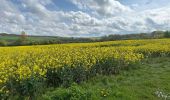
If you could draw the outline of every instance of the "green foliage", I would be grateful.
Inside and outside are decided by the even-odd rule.
[[[106,76],[100,75],[93,78],[79,85],[73,85],[69,88],[62,88],[64,87],[57,88],[51,91],[49,91],[42,95],[41,98],[43,100],[71,100],[71,98],[75,98],[77,100],[165,100],[165,98],[167,98],[163,96],[159,96],[158,92],[167,96],[169,92],[170,94],[170,84],[169,86],[170,80],[170,72],[169,74],[170,68],[170,62],[169,57],[161,57],[157,58],[153,58],[147,59],[142,63],[144,64],[139,64],[137,68],[135,69],[129,69],[131,70],[121,72],[119,75],[110,76]],[[166,100],[170,100],[169,96]],[[85,98],[80,98],[80,96],[84,97]]]
[[[12,45],[26,45],[27,44],[27,40],[24,40],[19,38],[19,39],[15,41]]]
[[[108,75],[117,74],[123,69],[128,68],[128,66],[126,66],[122,63],[120,63],[112,59],[108,59],[106,60],[100,61],[95,64],[91,69],[87,70],[85,66],[80,66],[82,65],[75,67],[77,68],[71,67],[66,66],[59,69],[60,68],[51,68],[47,70],[47,76],[46,74],[47,82],[48,86],[55,86],[53,87],[60,86],[68,87],[73,83],[80,83],[88,79],[97,75]],[[133,62],[131,65],[130,63],[130,67],[134,66]]]
[[[13,91],[8,93],[9,95],[10,96],[6,96],[10,98],[12,97],[12,98],[15,97],[15,99],[19,99],[20,98],[24,99],[28,98],[32,100],[33,99],[37,99],[35,98],[39,95],[38,94],[45,90],[42,89],[45,89],[45,86],[43,82],[45,80],[41,79],[36,78],[38,79],[32,78],[26,79],[21,81],[19,80],[17,81],[14,79],[12,77],[10,81],[6,83],[6,86],[7,90]]]
[[[3,40],[0,40],[0,46],[7,46],[8,45],[7,41]]]
[[[152,38],[159,39],[164,37],[164,33],[166,32],[163,31],[155,31],[151,33]]]
[[[88,73],[87,73],[85,68],[81,66],[79,67],[73,68],[65,67],[58,69],[48,69],[47,72],[47,77],[46,75],[47,79],[47,82],[48,86],[60,86],[62,85],[66,87],[70,86],[73,82],[79,83],[87,79]]]
[[[26,33],[23,31],[22,30],[21,34],[16,41],[11,44],[14,45],[27,45],[28,43],[28,41]]]
[[[27,36],[25,32],[23,32],[25,31],[21,32],[21,35],[9,34],[4,33],[6,34],[1,33],[0,36],[0,40],[4,40],[10,43],[8,45],[39,45],[55,44],[68,43],[79,43],[96,42],[108,41],[117,40],[123,40],[146,39],[152,39],[169,38],[170,36],[170,32],[168,31],[154,31],[151,33],[143,33],[129,34],[119,35],[121,34],[116,34],[105,36],[93,38],[81,38],[66,37],[50,36]]]
[[[169,38],[170,38],[170,31],[166,31],[164,35],[164,37]]]
[[[92,98],[92,94],[91,91],[86,91],[85,89],[74,83],[67,89],[59,88],[56,90],[51,92],[47,92],[47,94],[44,94],[41,99],[44,100],[88,100]]]

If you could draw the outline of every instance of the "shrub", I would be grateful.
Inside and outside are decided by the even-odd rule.
[[[88,91],[85,89],[81,87],[74,83],[71,85],[71,87],[63,89],[64,88],[58,88],[57,90],[50,92],[47,93],[42,96],[42,99],[45,100],[87,100],[91,99],[93,94],[89,91]]]
[[[7,46],[7,42],[4,40],[0,40],[0,46]]]

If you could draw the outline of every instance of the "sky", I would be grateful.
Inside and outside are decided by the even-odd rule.
[[[125,34],[134,33],[151,32],[157,30],[170,30],[170,0],[1,0],[0,7],[0,33],[3,32],[15,34],[19,34],[23,31],[30,35],[54,36],[75,37],[95,37],[107,35],[112,34]]]

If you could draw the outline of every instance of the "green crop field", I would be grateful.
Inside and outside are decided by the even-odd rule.
[[[18,38],[18,36],[0,36],[0,40],[12,41],[16,41]]]
[[[49,40],[56,39],[56,37],[51,37],[41,36],[43,37],[39,36],[31,36],[27,37],[28,40],[35,41],[42,41]],[[0,40],[11,41],[15,41],[21,37],[19,36],[0,36]]]

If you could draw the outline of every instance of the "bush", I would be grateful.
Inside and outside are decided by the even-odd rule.
[[[29,98],[29,100],[35,100],[37,97],[37,95],[41,94],[44,90],[46,87],[44,83],[44,79],[40,78],[29,78],[24,80],[20,80],[16,81],[16,79],[11,77],[9,81],[9,82],[6,83],[6,89],[9,91],[8,96],[5,97],[10,99],[15,98],[14,100],[16,99],[16,100],[20,99],[18,98],[25,100],[27,98]],[[2,94],[1,92],[0,94]],[[5,98],[4,96],[3,98]]]
[[[17,46],[20,45],[18,46],[23,45],[27,45],[28,44],[28,40],[23,40],[19,38],[19,39],[14,42],[13,45]]]
[[[64,88],[58,88],[57,90],[50,92],[48,92],[42,96],[42,100],[89,100],[94,97],[92,97],[93,93],[91,91],[87,91],[87,90],[81,87],[74,83],[71,85],[72,86],[66,89],[67,88],[62,89]]]
[[[167,30],[164,34],[165,39],[166,38],[170,38],[170,32],[168,31]]]
[[[105,60],[97,62],[93,67],[88,70],[86,70],[86,68],[80,64],[80,65],[74,68],[75,67],[64,66],[66,67],[58,68],[48,68],[47,71],[46,77],[47,85],[50,86],[57,87],[61,86],[68,87],[73,83],[78,83],[78,84],[88,79],[97,75],[107,75],[118,74],[120,70],[129,68],[127,67],[129,66],[122,63],[124,62],[121,62],[121,63],[115,60],[110,58],[110,59]],[[133,64],[130,65],[133,66]]]
[[[52,68],[47,70],[47,74],[46,79],[47,77],[47,82],[48,86],[56,86],[54,87],[58,86],[57,87],[62,85],[66,87],[68,87],[74,82],[79,83],[85,80],[87,80],[88,74],[84,67],[80,66],[79,66],[75,68],[64,67],[59,69],[52,69]]]
[[[7,42],[5,40],[1,40],[0,42],[0,46],[7,46]]]

